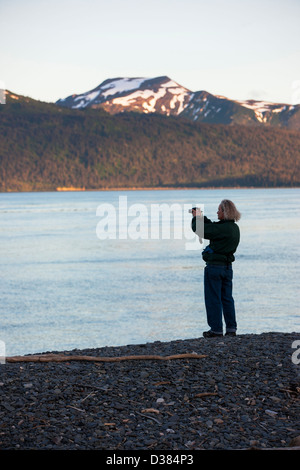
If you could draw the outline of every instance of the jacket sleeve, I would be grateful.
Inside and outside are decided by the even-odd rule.
[[[203,217],[198,216],[194,216],[191,222],[191,227],[194,232],[200,237],[198,238],[204,238],[203,228],[204,224]]]
[[[203,218],[198,216],[197,217],[193,217],[191,225],[192,229],[199,237],[207,239],[211,239],[215,238],[218,234],[219,233],[218,226],[213,222],[205,216]]]
[[[218,237],[220,236],[220,226],[218,223],[214,223],[210,221],[207,223],[204,222],[204,238],[206,239],[213,240]]]

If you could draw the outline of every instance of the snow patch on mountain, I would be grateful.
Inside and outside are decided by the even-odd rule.
[[[264,101],[247,100],[243,101],[237,101],[237,103],[246,108],[253,110],[258,121],[263,123],[268,121],[267,113],[280,113],[286,111],[292,111],[294,108],[294,106],[289,106],[285,104],[281,104]]]
[[[119,95],[123,93],[127,93],[140,87],[145,80],[148,80],[145,78],[118,78],[116,79],[110,79],[104,82],[93,90],[77,95],[73,95],[67,98],[60,99],[57,103],[62,104],[67,101],[72,102],[71,108],[76,109],[85,108],[97,104],[102,103],[110,99],[110,97],[115,95]]]
[[[290,106],[285,104],[279,103],[281,104],[264,101],[247,100],[243,101],[237,101],[239,104],[247,108],[261,113],[268,112],[279,113],[283,111],[289,110],[293,110],[295,106]]]
[[[169,106],[173,111],[178,104],[177,114],[181,113],[187,104],[184,103],[186,98],[190,96],[190,92],[186,89],[182,87],[172,80],[160,84],[157,90],[153,89],[139,89],[128,95],[112,99],[112,104],[126,107],[130,106],[134,106],[135,102],[142,100],[144,101],[142,105],[145,112],[153,112],[157,111],[156,107],[159,100],[165,97],[169,93],[173,95],[169,102]],[[161,105],[160,110],[169,114],[169,113],[165,105]]]
[[[119,78],[121,79],[116,79],[111,81],[107,85],[101,86],[101,89],[102,95],[106,98],[111,95],[127,92],[138,88],[142,85],[143,82],[145,82],[146,78]],[[102,90],[108,90],[103,92]]]
[[[75,105],[73,107],[73,108],[77,108],[86,107],[88,104],[96,99],[100,93],[100,89],[99,91],[88,92],[88,93],[81,95],[75,97],[74,100],[75,102],[80,101]]]
[[[137,99],[146,100],[153,99],[148,102],[143,103],[143,107],[147,110],[153,112],[155,111],[155,105],[157,100],[161,97],[165,95],[165,90],[161,89],[155,93],[153,90],[147,89],[145,90],[139,90],[129,95],[123,97],[115,98],[112,101],[113,104],[118,104],[127,107],[133,105]]]

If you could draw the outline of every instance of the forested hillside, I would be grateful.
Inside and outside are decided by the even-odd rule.
[[[54,190],[58,187],[83,187],[87,189],[126,187],[184,187],[255,186],[269,187],[280,186],[299,186],[300,180],[299,162],[300,152],[300,132],[270,128],[199,124],[181,118],[150,114],[126,113],[111,115],[100,109],[72,110],[41,102],[8,94],[7,104],[0,107],[0,191]]]

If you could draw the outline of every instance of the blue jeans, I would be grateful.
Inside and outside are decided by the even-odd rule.
[[[236,321],[234,300],[232,296],[232,283],[233,275],[232,266],[212,265],[208,264],[205,268],[204,275],[204,285],[205,303],[207,316],[207,320],[212,332],[222,334],[223,332],[222,314],[223,314],[226,327],[226,332],[235,332],[237,327]]]

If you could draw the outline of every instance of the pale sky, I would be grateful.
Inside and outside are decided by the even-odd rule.
[[[236,100],[253,99],[292,104],[300,103],[300,0],[152,0],[148,2],[135,0],[0,0],[0,81],[10,91],[44,101],[53,102],[74,93],[81,93],[93,89],[106,79],[120,77],[154,77],[166,75],[192,91],[204,90]]]

